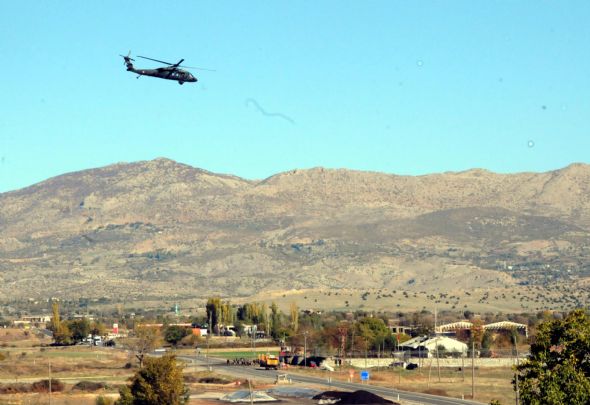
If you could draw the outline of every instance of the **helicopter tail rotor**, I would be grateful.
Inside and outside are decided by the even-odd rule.
[[[131,53],[131,51],[129,51],[128,55],[120,55],[124,60],[124,64],[126,65],[127,69],[127,70],[131,70],[134,68],[132,62],[135,61],[134,59],[130,57]]]

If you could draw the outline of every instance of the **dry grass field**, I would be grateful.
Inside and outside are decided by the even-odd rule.
[[[0,352],[7,358],[0,362],[0,385],[32,383],[49,377],[49,366],[51,362],[51,376],[65,384],[65,392],[53,393],[52,404],[58,405],[77,404],[94,404],[97,396],[101,395],[116,398],[118,386],[125,384],[136,368],[126,368],[127,363],[135,363],[128,353],[115,349],[81,346],[59,347],[39,347],[40,342],[49,343],[31,334],[25,334],[22,329],[1,329],[0,334]],[[420,369],[411,371],[389,368],[371,370],[371,384],[399,388],[405,390],[467,398],[471,398],[471,370],[467,361],[464,371],[457,368],[441,368],[440,379],[436,364],[427,364]],[[476,400],[487,403],[496,398],[506,405],[515,399],[511,383],[513,372],[509,367],[482,367],[475,370],[475,386]],[[186,381],[190,388],[192,394],[217,393],[230,391],[236,388],[232,384],[234,377],[220,375],[197,371],[189,364],[185,369]],[[0,394],[0,404],[48,404],[48,395],[44,393],[28,393],[26,394]],[[305,373],[332,379],[349,380],[349,369],[344,369],[331,373],[326,371],[293,369],[289,373]],[[211,355],[228,358],[252,354],[247,349],[211,349]],[[81,381],[89,381],[105,383],[108,387],[91,393],[74,389],[74,385]],[[194,350],[178,350],[179,355],[194,354]],[[213,378],[213,383],[200,383],[201,378]],[[355,381],[359,380],[359,370],[355,369]],[[190,403],[202,403],[195,399]]]
[[[4,356],[4,360],[0,361],[0,404],[49,404],[49,396],[47,392],[14,393],[14,388],[28,386],[35,382],[49,378],[49,367],[51,363],[51,377],[65,384],[63,392],[52,392],[51,405],[94,405],[99,395],[116,400],[119,386],[125,384],[137,369],[135,361],[129,353],[116,349],[84,346],[44,347],[40,345],[49,343],[49,338],[41,338],[32,333],[25,333],[23,329],[8,328],[0,330],[0,353]],[[222,394],[236,389],[235,377],[228,377],[205,371],[197,371],[189,365],[185,369],[185,382],[189,387],[192,395],[199,395],[207,393]],[[100,383],[106,386],[95,391],[77,388],[81,382],[91,382]],[[197,398],[191,400],[190,404],[209,403],[207,399]],[[132,363],[135,367],[129,368],[127,363]]]

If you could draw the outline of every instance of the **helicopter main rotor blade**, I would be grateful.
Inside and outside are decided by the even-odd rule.
[[[196,70],[207,71],[216,72],[216,70],[212,69],[203,68],[180,65],[179,67],[185,68],[188,69],[192,69]]]
[[[168,65],[171,67],[176,68],[183,68],[199,70],[206,71],[210,71],[214,72],[217,70],[204,68],[185,66],[180,64],[185,60],[183,59],[176,63],[172,63],[155,59],[138,55],[136,56],[145,59],[150,60]]]
[[[175,64],[155,59],[142,56],[138,55],[136,56],[145,59],[154,61],[165,64],[172,66],[176,65]]]

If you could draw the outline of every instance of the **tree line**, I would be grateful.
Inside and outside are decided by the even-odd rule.
[[[86,318],[73,319],[69,320],[62,320],[60,316],[59,303],[55,301],[52,304],[52,316],[51,321],[47,327],[53,334],[53,338],[56,345],[66,345],[75,344],[81,342],[89,336],[104,336],[106,329],[105,325],[98,321],[91,321]]]

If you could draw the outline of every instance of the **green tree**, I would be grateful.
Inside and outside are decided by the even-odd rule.
[[[492,356],[491,346],[492,344],[492,336],[491,334],[487,329],[483,334],[481,342],[481,348],[480,357],[485,357],[487,358]]]
[[[590,351],[590,317],[582,309],[571,312],[564,320],[548,319],[539,325],[535,344],[531,344],[531,353],[529,358],[517,367],[518,379],[518,387],[522,405],[558,405],[562,404],[579,405],[590,403],[590,363],[587,358]]]
[[[94,336],[102,336],[106,335],[106,328],[104,324],[98,321],[95,321],[91,323],[90,329],[90,333]]]
[[[68,321],[67,325],[70,331],[71,338],[73,342],[80,342],[86,338],[90,334],[91,328],[90,322],[86,318],[77,319]]]
[[[48,329],[52,331],[53,337],[55,343],[61,345],[66,345],[71,344],[71,333],[68,327],[68,323],[65,321],[61,321],[58,301],[52,301],[52,316],[51,321],[48,326]]]
[[[67,321],[62,321],[59,325],[56,330],[53,331],[53,338],[55,343],[59,345],[70,345],[72,342],[71,336],[71,332],[69,329]]]
[[[184,384],[182,371],[181,367],[177,365],[175,356],[167,355],[160,358],[146,358],[144,366],[132,377],[131,384],[120,389],[120,397],[116,404],[119,405],[159,405],[163,404],[172,405],[182,405],[187,403],[189,399],[189,390]]]
[[[277,303],[273,302],[270,307],[271,311],[271,315],[270,319],[271,325],[270,332],[271,336],[275,339],[279,337],[279,332],[281,328],[281,313],[279,309]]]
[[[377,318],[365,317],[356,323],[356,330],[359,337],[368,342],[368,349],[376,349],[379,344],[388,339],[391,335],[391,333],[385,324],[382,319]]]
[[[48,329],[54,332],[59,329],[60,324],[61,326],[61,321],[59,309],[59,302],[57,301],[52,301],[52,316],[50,324],[48,325]]]
[[[296,303],[294,302],[293,301],[290,305],[290,326],[294,333],[297,333],[299,325],[299,309]]]
[[[164,340],[174,346],[176,346],[183,338],[191,333],[189,329],[184,327],[175,325],[170,325],[164,332]]]
[[[212,333],[215,331],[218,325],[221,321],[221,314],[222,308],[221,310],[222,305],[220,297],[212,297],[214,298],[209,298],[206,304],[206,310],[210,331]]]

